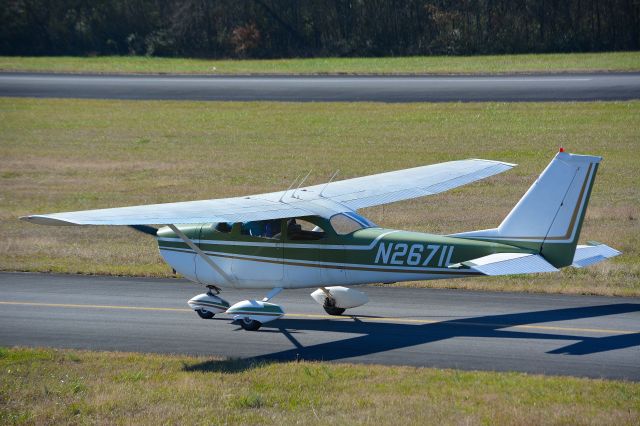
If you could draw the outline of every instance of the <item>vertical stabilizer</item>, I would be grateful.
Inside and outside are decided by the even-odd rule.
[[[498,228],[457,234],[454,236],[500,242],[537,251],[556,268],[571,265],[573,259],[582,224],[596,173],[601,157],[565,153],[561,151],[554,158],[499,226]]]

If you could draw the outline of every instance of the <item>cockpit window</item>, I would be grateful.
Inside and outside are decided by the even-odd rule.
[[[358,220],[361,216],[349,214],[341,213],[331,217],[330,222],[335,232],[339,235],[344,235],[352,233],[358,230],[372,226],[372,224],[365,219],[365,221]]]
[[[290,240],[318,240],[325,237],[325,231],[319,226],[306,220],[298,218],[292,218],[287,221],[287,238]]]

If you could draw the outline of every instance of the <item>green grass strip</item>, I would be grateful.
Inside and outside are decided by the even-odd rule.
[[[633,425],[640,416],[640,384],[631,382],[493,372],[478,372],[441,369],[302,362],[277,363],[223,360],[213,358],[67,350],[0,348],[0,423],[5,424],[186,424],[372,424],[396,424],[399,418],[405,424],[593,424]]]
[[[225,102],[192,102],[32,99],[0,98],[0,266],[0,270],[41,271],[126,275],[171,276],[171,269],[161,260],[155,239],[124,227],[60,227],[35,225],[16,220],[21,215],[258,194],[287,188],[295,177],[314,169],[307,181],[309,185],[324,183],[338,168],[346,178],[464,158],[484,158],[520,164],[509,172],[435,196],[368,209],[361,212],[382,227],[443,234],[490,228],[499,224],[556,153],[561,144],[570,152],[603,156],[579,241],[598,240],[624,252],[621,256],[581,270],[569,268],[557,274],[422,282],[415,285],[484,289],[614,295],[640,295],[640,183],[639,178],[640,102],[540,103],[448,103],[428,104]]]
[[[482,56],[437,56],[415,57],[284,59],[270,60],[213,60],[125,56],[121,57],[0,57],[0,70],[9,71],[117,73],[153,73],[226,75],[245,74],[411,74],[542,73],[610,71],[640,71],[640,52],[606,52],[600,53],[500,55]]]

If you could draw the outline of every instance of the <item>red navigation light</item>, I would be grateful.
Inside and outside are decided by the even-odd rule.
[[[561,153],[565,151],[563,147],[560,147],[559,149],[559,153],[560,151]]]

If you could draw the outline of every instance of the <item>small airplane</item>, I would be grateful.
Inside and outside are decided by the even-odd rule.
[[[220,313],[230,314],[245,330],[258,330],[262,324],[284,316],[283,308],[270,302],[283,288],[318,288],[310,295],[332,316],[369,302],[366,294],[349,287],[360,284],[550,272],[569,266],[580,268],[620,254],[617,250],[597,242],[577,245],[586,209],[601,157],[565,153],[562,147],[539,177],[497,228],[441,236],[432,234],[382,228],[356,212],[360,209],[439,193],[510,170],[515,164],[477,159],[460,160],[333,182],[335,174],[326,184],[302,187],[303,178],[293,190],[297,180],[285,191],[241,197],[26,216],[22,220],[44,225],[126,225],[157,238],[161,256],[175,270],[190,280],[207,286],[208,291],[189,300],[188,304],[204,320]],[[231,305],[219,295],[222,288],[271,290],[262,300],[245,300]],[[159,229],[149,225],[165,225]]]

